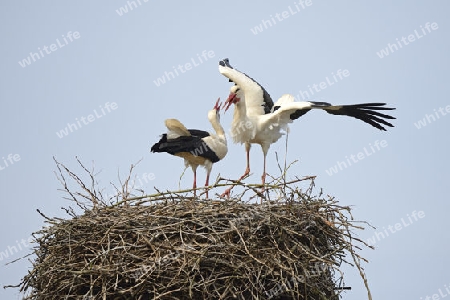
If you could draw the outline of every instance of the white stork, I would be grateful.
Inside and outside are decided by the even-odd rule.
[[[325,102],[314,102],[310,101],[300,102],[294,102],[294,96],[287,94],[281,96],[278,101],[274,104],[269,94],[263,87],[250,77],[243,73],[233,68],[229,63],[229,59],[223,59],[219,64],[219,72],[230,80],[236,84],[231,87],[229,96],[224,104],[226,111],[233,103],[235,106],[234,115],[232,123],[231,134],[235,143],[244,143],[246,151],[247,165],[245,172],[238,181],[241,180],[250,173],[250,165],[249,156],[250,148],[252,143],[260,144],[264,157],[264,164],[262,178],[263,191],[264,190],[266,171],[266,156],[271,144],[276,142],[283,134],[281,130],[287,131],[288,125],[312,109],[321,109],[330,114],[350,116],[361,120],[381,130],[386,130],[383,125],[393,127],[393,125],[384,119],[395,119],[394,117],[378,112],[384,110],[391,110],[396,108],[383,107],[387,103],[370,103],[350,105],[339,105],[335,106]],[[229,194],[230,188],[223,195]]]
[[[196,171],[199,165],[205,167],[207,173],[205,186],[209,186],[209,179],[213,164],[219,161],[225,157],[228,151],[225,133],[220,123],[220,110],[219,97],[213,109],[208,112],[208,118],[216,134],[211,134],[205,131],[193,129],[187,129],[181,122],[176,119],[166,119],[165,124],[168,130],[167,134],[162,134],[160,141],[154,144],[151,148],[151,152],[164,152],[184,158],[185,167],[191,166],[194,174],[193,190],[196,197],[197,178]],[[206,191],[206,197],[208,197],[208,191]]]

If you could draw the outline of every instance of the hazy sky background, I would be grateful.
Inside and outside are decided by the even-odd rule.
[[[266,88],[274,100],[286,93],[296,94],[329,79],[340,70],[348,70],[349,75],[309,97],[314,100],[342,104],[385,102],[396,109],[395,128],[382,132],[358,120],[330,115],[320,111],[312,111],[292,124],[289,139],[288,161],[299,160],[290,171],[290,176],[316,175],[317,191],[321,188],[345,205],[352,205],[355,219],[368,221],[378,228],[358,232],[361,239],[375,238],[376,250],[364,250],[362,254],[371,261],[365,267],[374,299],[424,299],[450,287],[449,197],[447,192],[450,176],[449,146],[450,102],[449,67],[450,37],[448,12],[450,5],[447,1],[350,1],[312,0],[309,7],[293,1],[229,1],[218,4],[211,1],[135,1],[136,7],[124,0],[96,1],[3,1],[0,5],[0,34],[2,41],[0,52],[0,192],[2,207],[0,211],[0,253],[4,253],[0,262],[0,285],[16,284],[32,265],[26,259],[5,267],[5,263],[27,254],[30,248],[17,245],[44,225],[43,219],[36,211],[37,207],[49,216],[66,216],[60,208],[68,206],[54,173],[53,156],[73,170],[81,173],[74,156],[99,172],[97,179],[107,193],[114,193],[110,182],[118,183],[117,174],[125,176],[131,164],[141,160],[134,173],[139,179],[149,178],[143,188],[150,194],[155,186],[160,189],[178,189],[178,179],[183,169],[182,159],[148,152],[164,130],[164,118],[178,118],[190,128],[212,130],[206,116],[218,97],[227,98],[231,83],[218,72],[218,60],[228,57],[232,65],[253,77]],[[245,169],[244,148],[229,141],[229,155],[213,167],[212,176],[239,177]],[[360,300],[366,297],[364,285],[355,269],[345,268],[345,283],[353,289],[344,294],[344,299]],[[262,170],[262,154],[259,146],[253,146],[251,156],[253,176],[246,181],[259,183]],[[268,174],[279,175],[275,160],[275,150],[284,158],[284,138],[268,152]],[[163,84],[157,80],[180,64],[185,65],[193,60],[197,65]],[[18,299],[18,290],[0,289],[0,299]],[[188,171],[180,182],[183,188],[192,185],[192,172]],[[350,166],[341,164],[365,151],[369,152]],[[232,112],[222,117],[222,124],[229,131]],[[71,131],[68,125],[78,121],[82,126]],[[198,172],[200,184],[204,182],[205,173],[203,169]],[[208,58],[200,60],[203,50]],[[377,141],[385,147],[374,148]]]

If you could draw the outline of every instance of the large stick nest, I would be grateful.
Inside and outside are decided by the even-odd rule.
[[[21,291],[27,294],[24,299],[257,299],[338,299],[344,287],[341,265],[347,263],[357,267],[370,294],[355,243],[364,245],[364,241],[353,238],[352,229],[363,229],[352,219],[349,207],[341,207],[332,197],[312,196],[313,178],[293,180],[290,184],[276,178],[266,189],[260,204],[243,201],[243,195],[248,192],[254,193],[255,187],[239,183],[244,191],[238,197],[228,200],[204,200],[181,193],[168,192],[134,198],[127,191],[128,181],[124,184],[120,199],[107,203],[92,187],[88,188],[79,177],[57,162],[59,177],[71,199],[83,209],[77,214],[73,208],[66,209],[71,219],[51,218],[44,216],[49,225],[34,234],[36,240],[33,267],[19,285]],[[82,192],[71,192],[65,179],[67,175],[82,187]],[[306,191],[297,186],[308,182]],[[353,263],[346,262],[346,256],[353,258]],[[219,178],[213,188],[222,185]],[[89,172],[93,184],[93,174]]]

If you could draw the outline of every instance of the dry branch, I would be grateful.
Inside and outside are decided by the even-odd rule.
[[[236,198],[213,200],[188,197],[188,191],[164,192],[135,198],[126,187],[122,187],[122,198],[113,203],[101,198],[101,194],[83,183],[77,175],[55,160],[59,171],[58,176],[66,192],[82,211],[78,214],[71,208],[65,210],[71,216],[67,220],[45,217],[49,225],[34,234],[37,245],[33,250],[35,257],[32,268],[19,285],[20,291],[26,294],[25,299],[84,299],[88,300],[101,299],[339,299],[344,283],[340,268],[348,253],[353,258],[366,285],[366,277],[358,262],[363,258],[356,252],[366,243],[355,238],[353,231],[362,229],[361,222],[353,221],[349,207],[341,206],[332,197],[312,196],[314,177],[298,179],[287,182],[285,178],[274,178],[267,186],[261,204],[243,201],[244,195],[254,193],[259,186],[233,182],[244,190]],[[70,191],[66,181],[70,178],[80,185],[81,192]],[[228,180],[219,177],[210,190],[227,185]],[[83,166],[83,170],[90,174],[90,186],[95,182],[91,172]],[[298,186],[307,184],[304,191]],[[123,182],[128,185],[129,178]]]

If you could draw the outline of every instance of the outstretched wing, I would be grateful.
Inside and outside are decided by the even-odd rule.
[[[263,130],[270,126],[275,126],[280,128],[286,128],[286,125],[296,119],[305,114],[315,106],[312,102],[294,102],[294,97],[289,94],[285,94],[276,102],[273,108],[271,113],[259,117],[260,130]]]
[[[335,115],[343,115],[353,117],[371,125],[376,128],[385,131],[387,129],[383,126],[394,127],[390,122],[386,121],[387,120],[397,119],[395,117],[385,114],[378,112],[381,111],[390,110],[394,110],[395,108],[384,107],[387,103],[369,103],[350,105],[340,105],[336,106],[330,105],[322,105],[322,103],[316,102],[312,102],[317,106],[314,108],[319,108],[324,109],[327,113]]]
[[[244,91],[245,99],[246,106],[248,115],[262,115],[266,114],[270,112],[274,104],[272,99],[267,91],[257,82],[246,74],[235,69],[229,64],[229,60],[227,58],[219,61],[219,72],[240,87]]]
[[[385,131],[387,129],[383,126],[394,127],[391,123],[387,121],[396,118],[389,115],[378,112],[380,111],[396,109],[394,108],[383,107],[387,103],[370,103],[350,105],[339,105],[335,106],[325,102],[292,102],[293,96],[291,95],[283,95],[275,105],[272,113],[261,117],[260,125],[264,127],[269,126],[272,124],[278,124],[281,126],[290,122],[302,116],[312,109],[320,109],[325,110],[328,114],[350,116],[361,120],[364,122],[369,124],[378,129]],[[280,101],[284,97],[284,101]]]

